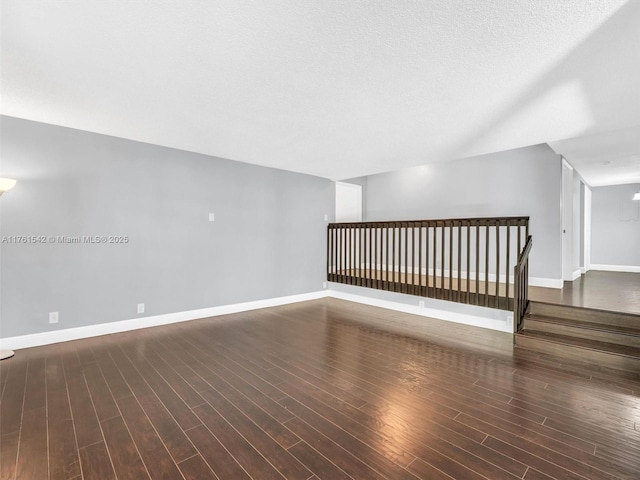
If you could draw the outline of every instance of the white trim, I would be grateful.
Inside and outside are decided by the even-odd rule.
[[[406,313],[442,320],[509,333],[513,333],[513,312],[484,307],[463,304],[379,290],[373,290],[378,295],[387,298],[375,298],[366,294],[372,289],[356,286],[337,284],[330,282],[331,287],[343,289],[343,291],[330,289],[330,297]],[[418,302],[425,302],[425,307],[420,306]]]
[[[370,289],[360,287],[337,285],[348,287],[355,293],[333,290],[326,290],[296,295],[166,314],[52,331],[0,339],[0,346],[4,349],[15,350],[92,337],[204,318],[229,314],[329,297],[338,298],[407,313],[505,332],[513,333],[513,316],[511,312],[475,306],[454,303],[433,299],[377,290],[376,292],[389,295],[389,299],[378,299],[365,295]],[[551,288],[562,288],[562,280],[530,277],[529,285]],[[640,272],[640,267],[629,267],[593,265],[601,270]],[[416,303],[421,301],[425,302],[426,307],[420,307],[406,302]],[[454,310],[464,308],[466,313]]]
[[[636,273],[640,273],[640,266],[617,265],[595,264],[590,264],[590,270],[608,271],[615,272],[623,272]]]
[[[591,243],[592,221],[592,190],[585,184],[584,221],[584,273],[590,270],[591,254]]]
[[[573,250],[573,205],[573,175],[574,169],[562,155],[561,157],[562,161],[561,174],[562,183],[561,196],[561,224],[560,237],[562,244],[562,280],[571,282]],[[570,178],[571,184],[567,189],[566,183]]]
[[[572,273],[572,280],[570,281],[574,281],[580,277],[582,273],[580,268],[576,270]]]
[[[0,339],[1,348],[14,350],[33,347],[109,334],[110,334],[204,318],[241,312],[323,298],[330,296],[327,290],[315,292],[255,301],[187,311],[171,313],[139,318],[46,332]]]
[[[549,288],[554,288],[559,289],[563,288],[563,281],[561,278],[559,279],[541,278],[535,277],[529,277],[529,286]]]
[[[574,169],[574,167],[568,162],[564,156],[561,156],[563,165],[567,167],[568,168],[573,171]]]
[[[586,272],[588,271],[586,267],[581,267],[580,270],[581,275],[584,274],[588,273]]]

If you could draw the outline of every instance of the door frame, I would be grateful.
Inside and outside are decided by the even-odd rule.
[[[573,191],[573,177],[574,169],[562,156],[562,183],[561,206],[562,257],[562,281],[573,281]]]

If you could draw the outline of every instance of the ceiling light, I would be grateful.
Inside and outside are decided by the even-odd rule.
[[[4,178],[0,178],[0,195],[14,187],[16,183],[15,179]]]

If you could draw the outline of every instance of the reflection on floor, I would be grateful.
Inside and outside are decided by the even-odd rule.
[[[529,287],[530,300],[563,305],[569,305],[636,314],[640,314],[640,273],[629,273],[594,271],[590,271],[573,282],[565,282],[563,289],[556,289],[536,287]]]
[[[386,326],[405,325],[416,320],[413,315],[329,298],[21,350],[13,358],[0,362],[0,479],[166,479],[380,479],[637,480],[640,469],[640,380],[629,375],[514,348],[509,334],[420,317],[425,326],[423,334],[396,333]]]

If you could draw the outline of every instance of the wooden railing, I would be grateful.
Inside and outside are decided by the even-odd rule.
[[[513,309],[514,313],[514,331],[517,332],[521,330],[523,326],[523,319],[529,307],[528,292],[528,286],[529,256],[532,246],[532,237],[528,236],[527,241],[524,248],[520,254],[516,265],[514,269],[514,305]]]
[[[514,324],[519,325],[521,316],[514,309],[517,305],[519,313],[528,304],[526,291],[528,268],[528,255],[531,245],[528,228],[530,217],[498,217],[493,218],[442,219],[434,220],[336,223],[328,224],[327,261],[327,277],[329,281],[501,309],[514,311]]]

